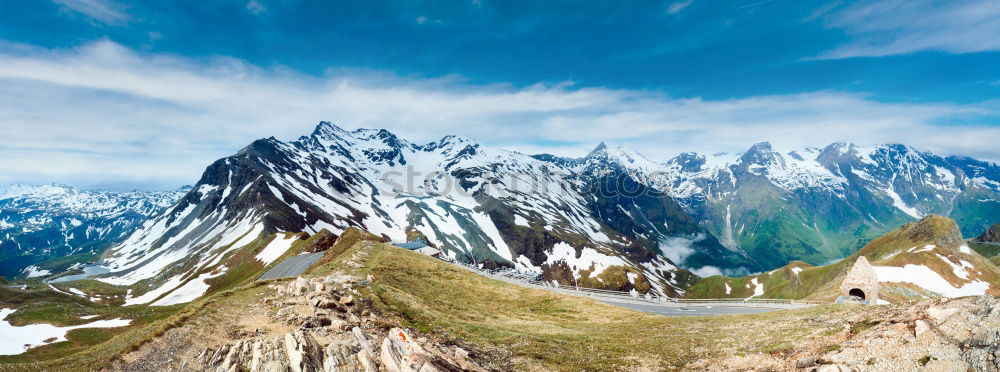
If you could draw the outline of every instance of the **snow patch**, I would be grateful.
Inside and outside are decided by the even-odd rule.
[[[126,298],[124,305],[126,306],[131,305],[144,304],[152,301],[164,294],[175,288],[181,284],[181,276],[175,276],[167,281],[161,286],[146,293],[138,297],[132,298]]]
[[[585,247],[581,249],[580,256],[576,256],[577,252],[573,247],[564,242],[559,242],[553,246],[553,248],[546,261],[546,264],[553,265],[560,261],[565,261],[568,266],[573,269],[574,277],[580,279],[579,271],[584,270],[589,270],[593,265],[594,269],[590,274],[589,277],[594,278],[601,274],[607,268],[613,266],[628,266],[624,260],[618,257],[608,255],[601,253],[594,249]]]
[[[751,282],[754,286],[754,291],[753,295],[752,295],[744,300],[744,301],[748,301],[754,297],[760,296],[764,294],[764,287],[762,283],[759,283],[757,278],[756,277],[751,280]],[[748,287],[749,289],[749,285],[748,283]]]
[[[919,219],[923,217],[923,216],[915,207],[911,207],[905,204],[905,203],[897,193],[891,188],[891,186],[883,190],[892,199],[893,205],[898,209],[915,219]]]
[[[885,260],[889,259],[902,252],[901,250],[897,251],[896,251],[882,258],[881,260]],[[912,251],[912,248],[911,249]]]
[[[41,269],[34,265],[31,265],[22,270],[23,273],[25,273],[27,278],[31,278],[45,276],[52,274],[50,270]]]
[[[521,226],[530,227],[528,222],[525,218],[518,214],[514,214],[514,223]]]
[[[193,301],[204,294],[211,286],[204,280],[216,277],[223,274],[226,270],[222,270],[215,274],[209,273],[203,273],[196,278],[189,281],[166,296],[151,304],[151,306],[166,306]]]
[[[263,250],[256,255],[256,259],[262,261],[266,266],[269,265],[288,250],[297,239],[297,236],[289,234],[278,234]]]
[[[55,338],[54,342],[66,341],[65,335],[69,330],[84,328],[111,328],[127,326],[132,322],[127,319],[121,319],[101,320],[81,325],[74,326],[60,327],[49,324],[32,324],[20,327],[12,326],[5,318],[16,310],[12,309],[0,309],[0,336],[0,355],[13,355],[20,354],[31,348],[47,344],[45,340]]]
[[[965,265],[963,265],[968,263],[961,260],[962,264],[954,264],[949,258],[944,256],[940,254],[934,254],[938,257],[952,268],[953,273],[959,278],[968,280],[969,273],[965,269]],[[968,265],[971,267],[971,264]]]
[[[873,266],[879,281],[884,282],[910,283],[933,292],[935,292],[947,297],[978,296],[983,295],[990,287],[989,283],[978,281],[969,282],[958,288],[953,286],[936,272],[923,265],[918,265],[908,264],[902,267],[884,266]]]

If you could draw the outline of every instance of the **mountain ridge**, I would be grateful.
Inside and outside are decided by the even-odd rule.
[[[648,208],[635,208],[638,199],[601,194],[576,173],[516,152],[490,148],[465,138],[450,136],[418,146],[387,131],[362,129],[351,132],[324,121],[310,135],[288,143],[271,138],[255,141],[235,154],[212,163],[192,190],[176,205],[104,257],[113,273],[102,279],[114,284],[130,284],[145,280],[162,283],[209,269],[246,241],[278,232],[315,232],[325,229],[337,234],[349,227],[358,227],[397,242],[406,238],[406,230],[417,229],[450,257],[491,267],[508,267],[541,275],[546,280],[625,290],[638,289],[678,295],[693,277],[656,251],[661,238],[708,236],[706,232],[664,194],[641,195]],[[588,181],[617,180],[603,173],[586,176]],[[693,243],[703,246],[719,245],[709,237]],[[618,213],[628,207],[631,213]]]
[[[964,158],[958,165],[904,146],[879,146],[863,151],[855,145],[841,144],[783,152],[764,142],[739,155],[685,153],[659,164],[626,147],[602,144],[585,157],[573,159],[547,155],[529,155],[490,147],[463,137],[449,136],[423,144],[414,144],[383,129],[346,130],[329,122],[322,122],[308,135],[286,143],[272,137],[254,141],[233,155],[214,161],[180,202],[104,256],[111,272],[101,280],[126,286],[141,281],[151,287],[219,269],[223,259],[251,241],[280,232],[317,232],[325,228],[336,235],[350,227],[365,229],[392,241],[406,240],[406,231],[417,230],[452,258],[494,268],[508,268],[539,274],[543,280],[621,290],[648,290],[679,296],[696,278],[687,269],[706,275],[759,271],[797,258],[816,264],[848,255],[869,240],[914,218],[904,210],[910,207],[920,213],[946,208],[974,223],[994,218],[993,197],[1000,183],[996,165]],[[927,195],[928,203],[911,202],[917,195]],[[942,176],[938,168],[950,171],[953,177]]]

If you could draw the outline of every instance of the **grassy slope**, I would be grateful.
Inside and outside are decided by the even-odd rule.
[[[784,352],[804,338],[826,337],[843,330],[842,315],[864,311],[840,305],[827,305],[801,310],[742,316],[708,317],[663,317],[606,305],[588,299],[526,288],[486,278],[462,269],[416,253],[367,240],[372,237],[359,234],[332,246],[323,264],[313,268],[309,275],[325,275],[338,271],[350,271],[357,276],[374,275],[372,286],[362,291],[387,315],[387,322],[401,324],[448,338],[460,338],[478,345],[506,348],[513,352],[517,370],[544,367],[557,370],[606,370],[620,368],[662,369],[669,366],[681,366],[701,358],[760,352]],[[188,337],[210,337],[223,320],[255,315],[238,313],[258,298],[266,288],[260,281],[217,293],[188,304],[164,308],[140,318],[133,325],[113,332],[82,330],[71,332],[70,341],[46,346],[21,355],[0,358],[0,370],[60,370],[99,369],[174,327],[187,324],[198,330]],[[369,257],[360,268],[343,263],[358,250],[365,250]],[[155,311],[142,306],[119,308],[134,311]]]
[[[981,255],[987,258],[995,265],[1000,266],[1000,243],[992,242],[986,243],[980,242],[976,242],[971,240],[967,243],[971,248]]]
[[[0,356],[0,370],[91,370],[108,366],[113,360],[162,334],[168,329],[194,321],[209,321],[235,307],[233,303],[244,303],[263,290],[261,283],[253,281],[266,268],[257,261],[250,259],[271,239],[263,239],[230,255],[224,262],[234,265],[225,275],[218,278],[207,295],[191,303],[162,307],[142,306],[111,306],[90,302],[82,298],[53,292],[43,285],[37,285],[29,291],[18,291],[0,286],[0,303],[20,309],[9,317],[13,324],[20,325],[41,322],[63,325],[83,324],[96,319],[81,320],[79,316],[96,314],[101,319],[122,318],[133,319],[131,326],[108,329],[79,329],[67,333],[67,341],[39,347],[19,355]],[[330,234],[324,230],[308,238],[296,242],[276,263],[287,257],[309,250],[322,249],[317,245],[331,243]],[[329,249],[327,262],[333,260],[357,242],[374,236],[367,233],[362,237],[355,231]],[[89,292],[82,280],[63,284]]]
[[[958,233],[953,221],[944,217],[932,215],[920,221],[907,224],[872,241],[846,259],[831,265],[804,268],[797,276],[791,271],[791,267],[806,267],[805,263],[795,262],[771,272],[751,276],[734,278],[718,276],[703,279],[690,288],[684,296],[690,298],[746,298],[752,295],[754,289],[745,287],[754,277],[764,284],[765,293],[761,298],[832,300],[839,295],[839,285],[858,257],[865,256],[873,265],[892,266],[902,266],[906,264],[919,264],[928,266],[954,284],[960,283],[960,279],[951,274],[952,269],[932,252],[906,253],[909,248],[934,244],[946,250],[957,256],[957,245],[944,239]],[[964,254],[959,257],[972,263],[982,270],[981,279],[994,284],[992,294],[1000,295],[1000,268],[978,254]],[[926,294],[914,286],[904,284],[884,292],[881,297],[890,301],[901,301],[913,299],[914,292]],[[732,288],[730,295],[725,295],[725,283]],[[883,284],[883,288],[896,286]]]
[[[607,370],[624,367],[644,367],[655,369],[682,365],[701,358],[734,353],[769,352],[782,349],[811,332],[833,332],[819,324],[806,324],[817,315],[845,311],[844,307],[829,305],[802,310],[742,316],[704,317],[666,317],[637,312],[600,303],[589,299],[526,288],[487,278],[416,253],[380,244],[369,244],[370,256],[360,274],[372,274],[375,279],[368,293],[379,307],[399,317],[404,325],[423,331],[443,333],[482,345],[509,347],[525,370],[535,363],[557,370]]]
[[[970,240],[968,243],[969,247],[971,248],[981,255],[990,258],[1000,256],[1000,243],[994,243],[992,242],[988,243],[976,242]]]
[[[0,370],[89,370],[123,352],[139,340],[153,337],[168,319],[174,318],[184,305],[164,307],[131,306],[125,307],[92,303],[76,296],[64,295],[47,290],[11,291],[0,288],[0,300],[5,306],[18,307],[18,311],[7,318],[12,324],[21,325],[44,321],[58,325],[76,325],[103,319],[125,318],[133,321],[128,327],[93,329],[78,329],[67,332],[67,341],[41,346],[19,355],[0,356]],[[98,315],[97,318],[85,320],[79,318],[84,315]]]
[[[122,307],[125,288],[91,280],[81,280],[55,284],[60,290],[67,291],[71,287],[92,295],[99,294],[109,297],[107,301],[92,302],[80,297],[55,292],[37,280],[29,283],[29,290],[22,291],[0,286],[0,305],[19,309],[6,319],[16,326],[37,323],[48,323],[60,326],[84,324],[99,319],[125,318],[134,320],[129,327],[106,329],[82,329],[70,331],[67,335],[68,342],[62,342],[35,348],[23,354],[11,356],[0,356],[0,366],[5,363],[38,362],[44,365],[55,359],[70,357],[51,365],[73,369],[104,358],[119,354],[124,350],[162,331],[171,322],[176,322],[181,311],[187,304],[159,307],[141,305]],[[225,275],[209,280],[211,286],[206,295],[224,292],[250,284],[267,268],[253,257],[272,239],[267,237],[257,240],[245,247],[231,252],[223,261],[229,268]],[[315,241],[330,234],[325,231],[295,242],[290,249],[275,262],[308,249],[315,249]],[[79,318],[85,315],[99,315],[99,318],[84,320]],[[116,340],[111,344],[93,348],[88,346],[102,344],[109,340]],[[87,353],[76,355],[85,349]]]
[[[69,370],[96,370],[108,367],[114,360],[138,348],[172,328],[197,320],[204,320],[220,314],[230,317],[238,317],[242,314],[227,313],[227,309],[237,308],[234,303],[245,303],[265,289],[262,285],[267,282],[254,282],[244,286],[201,298],[191,303],[162,307],[139,306],[90,308],[82,313],[88,314],[95,313],[100,315],[99,319],[123,318],[132,319],[133,323],[126,327],[103,329],[79,329],[70,331],[66,336],[69,341],[56,343],[32,349],[22,355],[0,356],[0,371],[18,371],[33,370],[46,371]],[[76,324],[94,321],[90,320],[71,322]]]

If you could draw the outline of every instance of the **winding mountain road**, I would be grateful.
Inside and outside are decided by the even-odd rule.
[[[565,294],[591,298],[607,304],[644,312],[667,316],[712,316],[742,314],[753,314],[781,310],[796,309],[811,306],[814,304],[795,303],[753,302],[709,302],[682,303],[667,301],[661,302],[644,300],[638,297],[631,297],[624,292],[620,295],[595,291],[578,290],[571,287],[553,287],[526,282],[521,280],[478,270],[458,263],[448,262],[454,265],[487,277],[522,286]]]
[[[312,253],[302,254],[290,257],[282,261],[263,274],[257,280],[265,280],[292,277],[300,275],[309,267],[321,259],[325,252]]]

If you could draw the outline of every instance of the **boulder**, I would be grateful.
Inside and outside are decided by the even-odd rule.
[[[289,285],[291,286],[290,290],[291,294],[298,296],[305,295],[309,291],[311,286],[309,281],[305,278],[299,277]]]
[[[927,321],[923,320],[916,320],[914,324],[915,326],[914,332],[915,336],[919,337],[922,334],[930,330],[930,326]]]
[[[429,358],[423,348],[417,343],[412,338],[408,333],[399,328],[393,328],[383,340],[381,347],[380,358],[381,363],[388,371],[411,372],[430,372],[439,370],[429,363]]]
[[[934,320],[935,324],[939,325],[958,312],[959,309],[953,308],[930,307],[926,311],[930,319]]]

